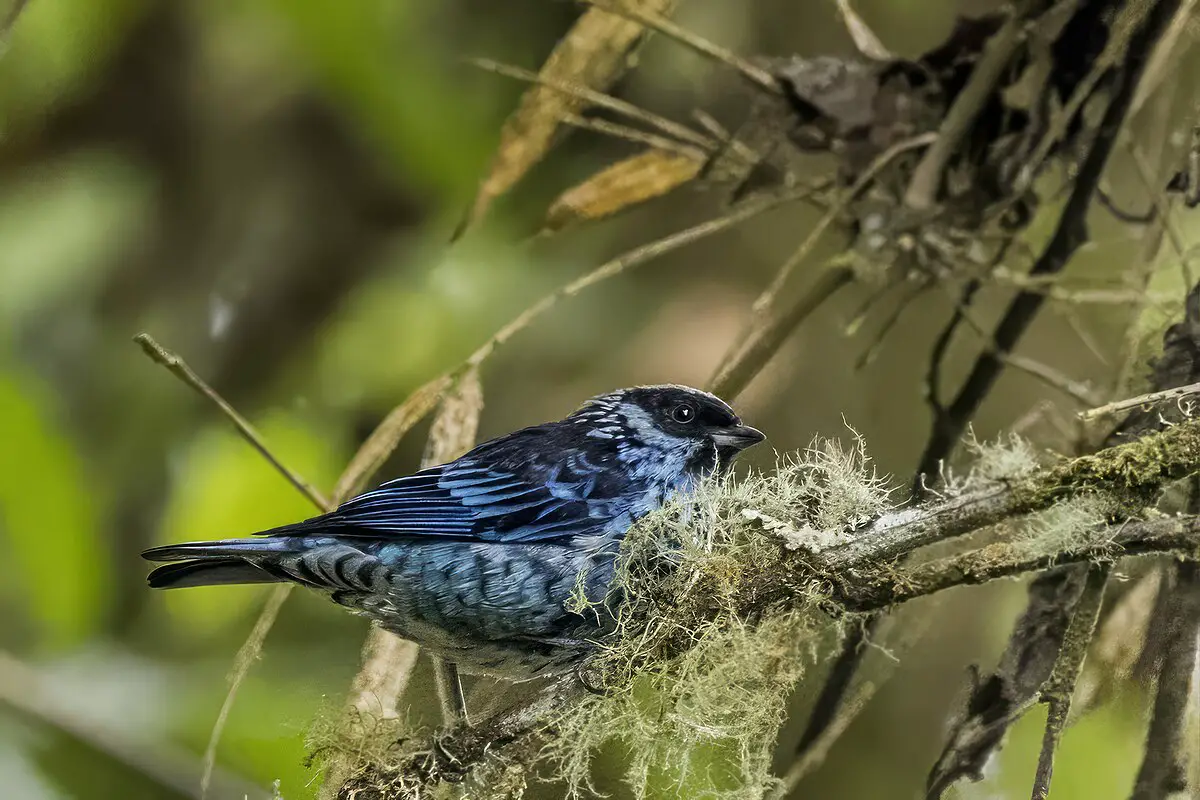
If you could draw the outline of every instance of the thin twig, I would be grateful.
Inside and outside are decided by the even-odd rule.
[[[702,127],[716,138],[722,149],[727,149],[748,164],[756,164],[762,160],[762,156],[747,144],[734,136],[713,117],[702,109],[693,109],[691,113],[693,117]]]
[[[994,351],[994,355],[1005,365],[1022,372],[1065,394],[1084,406],[1096,405],[1099,401],[1098,397],[1087,385],[1073,379],[1058,370],[1031,358],[1001,351]],[[967,305],[958,310],[962,320],[983,339],[983,347],[985,352],[992,348],[992,344],[985,329],[974,317]]]
[[[570,113],[563,116],[563,122],[577,128],[593,131],[614,138],[645,145],[657,149],[689,157],[699,161],[704,159],[708,151],[696,146],[681,143],[675,139],[650,133],[631,127],[600,118],[582,116],[577,114]]]
[[[924,384],[925,400],[930,406],[933,413],[933,425],[936,430],[947,411],[941,397],[941,374],[945,359],[956,332],[966,318],[966,313],[976,295],[983,286],[983,281],[978,278],[971,278],[958,294],[951,316],[934,341]],[[919,468],[912,482],[911,494],[919,500],[925,494],[924,471]],[[948,451],[939,455],[939,460],[950,453]]]
[[[716,393],[734,396],[741,391],[769,360],[793,328],[839,289],[853,280],[853,274],[845,267],[832,265],[819,277],[809,292],[784,313],[771,315],[779,293],[797,267],[807,259],[824,233],[846,209],[874,180],[881,170],[903,153],[932,143],[937,135],[928,133],[897,143],[878,156],[849,189],[835,200],[799,246],[785,262],[767,287],[752,304],[750,320],[743,332],[727,351],[710,383]]]
[[[201,796],[207,798],[216,764],[217,749],[243,682],[252,666],[261,657],[262,647],[267,635],[273,626],[284,603],[296,585],[288,583],[275,586],[268,596],[267,602],[246,639],[234,658],[234,665],[229,676],[229,687],[209,736],[203,759],[203,772],[201,778]]]
[[[784,264],[764,291],[755,301],[752,307],[752,313],[762,316],[767,312],[795,269],[806,260],[825,231],[869,186],[883,169],[904,153],[935,143],[937,139],[937,133],[924,133],[894,144],[875,158],[872,162],[857,178],[850,188],[833,202],[826,213],[813,228],[805,239]]]
[[[839,736],[833,729],[844,729],[857,714],[857,710],[846,703],[846,695],[865,657],[868,642],[879,630],[885,618],[883,613],[872,613],[844,634],[840,643],[840,649],[833,661],[828,674],[813,707],[795,750],[797,764],[808,760],[813,751],[821,747],[828,749]]]
[[[1125,136],[1125,143],[1135,167],[1135,171],[1152,200],[1153,206],[1162,222],[1162,229],[1180,261],[1180,267],[1186,292],[1195,283],[1190,265],[1191,252],[1170,213],[1169,198],[1157,189],[1153,168],[1146,157],[1133,141]]]
[[[798,750],[801,754],[787,771],[780,779],[778,787],[767,795],[772,800],[782,800],[790,795],[805,777],[825,760],[831,747],[872,699],[878,687],[875,683],[868,681],[862,684],[855,693],[844,705],[842,711],[829,725],[822,730],[818,738],[805,747]]]
[[[579,97],[591,104],[620,114],[658,129],[664,133],[679,140],[689,142],[708,151],[716,149],[717,143],[692,129],[619,99],[583,86],[544,77],[525,69],[482,58],[474,58],[467,61],[478,68],[518,80],[544,86],[571,96]]]
[[[1077,381],[1058,370],[1033,359],[1015,354],[999,354],[1005,364],[1010,367],[1022,372],[1063,393],[1082,405],[1093,405],[1099,400],[1098,396],[1087,384]]]
[[[1036,276],[1015,272],[1001,265],[990,272],[987,277],[997,284],[1044,294],[1050,299],[1069,304],[1114,304],[1127,305],[1142,302],[1164,304],[1176,299],[1178,295],[1169,295],[1164,292],[1148,292],[1143,289],[1114,286],[1110,288],[1064,286],[1062,276],[1057,274]]]
[[[860,370],[870,365],[881,352],[889,336],[905,312],[917,298],[927,290],[929,285],[928,281],[911,281],[906,291],[897,301],[891,312],[885,317],[868,345],[855,363],[855,369]]]
[[[1095,407],[1078,413],[1080,419],[1088,421],[1101,417],[1138,408],[1193,395],[1200,394],[1200,382],[1170,389],[1149,393]]]
[[[261,436],[250,423],[190,368],[182,358],[163,347],[147,333],[140,333],[133,338],[151,359],[168,370],[195,391],[216,405],[244,439],[288,481],[320,510],[327,511],[330,507],[327,500],[310,484],[287,466],[272,453]]]
[[[778,81],[767,71],[745,60],[731,51],[716,44],[657,14],[648,13],[633,6],[599,0],[582,0],[585,4],[636,22],[691,49],[700,54],[731,67],[757,88],[773,95],[782,95],[783,91]]]
[[[1021,10],[1015,10],[996,33],[990,37],[967,82],[944,117],[934,141],[914,170],[904,196],[905,205],[913,209],[922,210],[930,208],[935,204],[946,168],[999,82],[1023,39],[1025,18],[1032,3],[1025,1]]]
[[[770,315],[741,342],[740,348],[719,371],[710,383],[710,391],[720,396],[737,397],[771,359],[795,329],[840,290],[854,282],[854,272],[848,268],[833,265],[819,273],[816,281],[802,297],[781,313]]]
[[[477,366],[487,359],[496,348],[501,346],[561,300],[575,296],[589,287],[619,275],[674,250],[725,230],[784,204],[810,197],[816,189],[806,185],[778,195],[746,201],[725,215],[704,222],[633,249],[605,263],[577,279],[546,295],[523,311],[501,328],[472,354],[464,364],[468,367]]]
[[[152,360],[164,367],[192,389],[213,403],[232,424],[245,441],[321,511],[329,511],[333,507],[317,490],[274,455],[252,425],[188,366],[182,358],[164,348],[147,333],[140,333],[134,339]],[[293,589],[294,584],[283,584],[273,589],[251,632],[235,656],[234,665],[229,677],[229,687],[211,731],[204,755],[201,782],[201,796],[206,797],[215,769],[217,749],[240,688],[251,667],[260,657],[265,637],[273,625],[283,604]]]
[[[1153,43],[1180,0],[1160,0],[1132,37],[1126,59],[1118,70],[1110,98],[1094,140],[1082,164],[1051,238],[1029,272],[1033,277],[1059,273],[1087,238],[1086,215],[1106,164],[1115,144]],[[951,405],[938,415],[918,468],[919,473],[932,474],[961,438],[967,423],[989,392],[1002,371],[1004,363],[996,354],[1011,352],[1035,318],[1046,298],[1038,293],[1022,291],[1013,299],[994,332],[992,348],[981,354]]]

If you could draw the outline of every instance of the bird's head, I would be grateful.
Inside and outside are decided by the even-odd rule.
[[[725,466],[741,451],[766,439],[759,430],[745,425],[729,405],[712,394],[690,387],[675,385],[659,385],[628,388],[593,398],[571,417],[592,419],[604,429],[605,424],[621,425],[647,445],[665,450],[686,451],[700,464],[707,460]]]

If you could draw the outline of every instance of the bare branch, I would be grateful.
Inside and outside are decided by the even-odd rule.
[[[896,144],[878,156],[847,191],[837,199],[775,275],[770,284],[756,299],[751,308],[751,318],[746,328],[726,354],[711,383],[712,391],[723,396],[735,397],[767,363],[795,327],[838,290],[851,282],[854,276],[847,268],[834,264],[826,268],[808,292],[788,309],[776,313],[774,307],[781,290],[797,267],[806,260],[824,233],[862,192],[866,190],[886,166],[903,153],[930,144],[935,139],[935,134],[923,134]]]
[[[1185,397],[1200,394],[1200,383],[1194,383],[1161,391],[1153,392],[1114,402],[1077,413],[1080,419],[1087,421],[1103,416],[1109,415]]]
[[[1111,571],[1111,563],[1093,563],[1088,569],[1082,594],[1077,601],[1051,676],[1041,692],[1041,701],[1049,706],[1042,745],[1031,796],[1032,800],[1045,800],[1049,795],[1055,755],[1070,712],[1071,702],[1096,624]]]
[[[1167,627],[1167,640],[1159,675],[1154,707],[1145,747],[1144,756],[1130,800],[1162,800],[1188,791],[1187,764],[1190,749],[1192,758],[1198,757],[1193,743],[1186,742],[1187,712],[1200,645],[1200,563],[1190,561],[1179,564],[1175,571],[1175,584],[1170,590],[1169,600],[1161,605],[1162,616],[1153,622]]]
[[[1025,1],[1019,11],[1014,11],[1002,27],[990,38],[973,70],[966,85],[956,98],[942,122],[935,140],[913,172],[904,199],[905,205],[912,209],[921,210],[932,207],[936,201],[946,168],[1000,80],[1022,41],[1024,24],[1032,2]]]
[[[736,71],[757,89],[776,95],[782,94],[782,88],[777,80],[767,71],[747,61],[731,51],[689,31],[658,14],[633,6],[607,0],[583,0],[587,5],[632,20],[673,40],[709,58],[725,64]]]
[[[165,349],[147,333],[141,333],[133,338],[141,347],[148,357],[168,370],[189,387],[212,402],[230,422],[242,437],[269,463],[300,492],[304,495],[322,512],[330,509],[329,503],[313,486],[284,464],[270,450],[261,436],[251,424],[190,368],[180,356]]]

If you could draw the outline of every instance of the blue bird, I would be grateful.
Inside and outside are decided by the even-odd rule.
[[[290,581],[329,593],[334,601],[469,671],[520,680],[574,669],[611,625],[611,614],[577,614],[568,608],[581,589],[590,603],[605,605],[619,544],[631,525],[675,494],[690,492],[703,477],[724,470],[740,451],[765,439],[760,431],[744,425],[729,405],[710,394],[681,385],[634,387],[594,397],[564,419],[520,430],[484,443],[454,461],[390,481],[352,499],[330,513],[240,539],[174,544],[144,551],[145,559],[172,563],[154,569],[147,580],[154,589]]]

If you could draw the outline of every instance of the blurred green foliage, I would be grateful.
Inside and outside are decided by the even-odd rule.
[[[240,534],[308,516],[314,509],[181,384],[141,356],[129,337],[146,327],[218,385],[253,420],[284,462],[327,491],[364,433],[415,386],[454,363],[535,298],[607,256],[713,211],[715,200],[687,192],[644,212],[533,247],[524,241],[545,199],[625,148],[577,135],[504,204],[479,234],[447,252],[443,245],[484,170],[501,121],[522,88],[462,67],[462,56],[483,55],[535,68],[578,10],[550,0],[227,0],[31,0],[0,60],[0,597],[0,647],[34,668],[45,684],[35,701],[68,710],[91,736],[76,736],[19,710],[0,686],[0,784],[22,799],[194,797],[200,756],[226,689],[225,674],[264,596],[260,586],[149,593],[138,551],[156,543]],[[771,218],[565,303],[506,348],[485,368],[485,437],[560,415],[594,392],[639,382],[704,382],[759,289],[795,243],[796,221]],[[780,450],[803,446],[813,434],[839,435],[843,416],[863,432],[882,469],[905,479],[927,428],[920,383],[931,338],[948,309],[945,298],[922,299],[870,369],[851,369],[866,343],[840,334],[864,298],[852,297],[819,313],[739,403]],[[805,787],[806,797],[911,797],[940,746],[942,726],[969,661],[993,662],[1017,608],[1018,587],[1006,586],[920,607],[934,620],[895,678]],[[218,788],[232,798],[248,783],[296,800],[315,794],[303,740],[314,719],[339,703],[357,664],[364,624],[320,599],[295,593],[242,692],[219,751]],[[850,44],[829,3],[691,1],[680,18],[743,52],[847,52]],[[1060,754],[1055,797],[1124,797],[1135,767],[1144,704],[1133,695],[1069,730]],[[692,55],[656,39],[642,61],[662,69],[627,79],[629,95],[677,117],[700,105],[735,125],[746,102]],[[1072,332],[1083,321],[1107,354],[1121,339],[1125,318],[1108,307],[1046,315],[1035,332],[1037,359],[1071,366],[1074,379],[1107,380],[1113,370]],[[956,6],[947,0],[856,2],[898,52],[920,52],[949,30]],[[1029,715],[984,786],[959,789],[960,798],[1023,797],[1041,732],[1038,715]],[[1023,375],[1008,375],[977,420],[981,437],[1005,428],[1040,401],[1063,399]],[[1092,276],[1116,275],[1139,251],[1119,227],[1096,226],[1110,246],[1080,257]],[[105,745],[128,742],[160,768],[146,771],[125,763]],[[387,467],[390,474],[414,467],[420,451],[420,430]],[[619,753],[600,760],[598,786],[618,793]],[[434,706],[427,679],[417,679],[414,705]],[[952,357],[952,372],[970,363],[966,350]],[[808,682],[796,692],[798,709],[811,699]],[[1034,429],[1053,447],[1052,425]],[[784,755],[799,731],[785,731]]]
[[[60,650],[69,646],[79,646],[95,630],[112,576],[107,564],[112,554],[106,553],[99,535],[95,494],[80,456],[63,434],[52,392],[34,377],[11,369],[0,374],[0,439],[5,443],[0,460],[0,507],[3,511],[4,532],[10,557],[4,559],[6,606],[10,601],[37,626],[33,634],[40,648]]]

